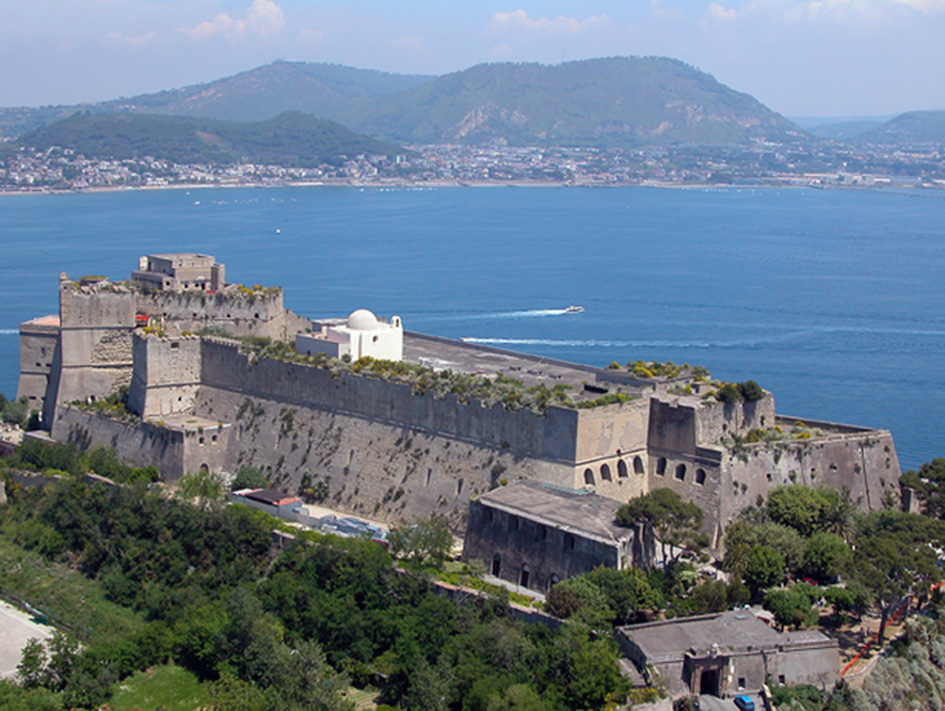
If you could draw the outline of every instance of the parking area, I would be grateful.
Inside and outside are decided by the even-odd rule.
[[[740,711],[732,698],[722,699],[708,695],[703,695],[699,697],[699,705],[700,711]],[[759,696],[750,694],[749,695],[754,702],[756,710],[761,711],[765,708]]]
[[[52,634],[55,628],[35,623],[29,615],[14,607],[4,601],[0,601],[0,678],[8,678],[14,676],[21,657],[21,652],[30,638],[48,639]]]

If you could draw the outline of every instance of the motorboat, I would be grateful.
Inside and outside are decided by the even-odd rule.
[[[583,306],[574,305],[570,305],[565,309],[565,313],[581,313],[585,310]]]

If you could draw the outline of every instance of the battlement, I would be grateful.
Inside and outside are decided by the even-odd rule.
[[[82,444],[111,443],[136,464],[155,464],[172,479],[195,467],[231,471],[247,464],[261,467],[273,483],[291,491],[316,491],[341,509],[395,522],[440,511],[459,521],[472,497],[521,478],[592,492],[621,502],[659,487],[668,487],[706,511],[705,528],[717,542],[724,525],[776,485],[793,482],[849,488],[865,509],[877,508],[898,479],[899,467],[890,433],[860,427],[778,417],[774,396],[750,381],[737,385],[712,382],[704,369],[636,361],[603,369],[404,331],[398,316],[384,322],[365,310],[314,324],[284,308],[282,289],[218,284],[223,268],[207,255],[149,255],[132,282],[113,283],[102,277],[60,281],[60,315],[21,326],[21,388],[45,399],[44,420],[54,437]],[[128,407],[142,423],[110,421],[63,403],[106,397],[121,385],[129,385]]]

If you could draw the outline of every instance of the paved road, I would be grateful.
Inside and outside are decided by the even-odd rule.
[[[37,624],[32,621],[31,617],[3,601],[0,601],[0,678],[12,677],[20,660],[21,652],[30,638],[46,639],[52,635],[54,628]]]

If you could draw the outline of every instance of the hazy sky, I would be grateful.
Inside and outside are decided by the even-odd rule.
[[[678,58],[707,72],[734,89],[750,93],[774,110],[789,116],[889,115],[915,109],[945,109],[945,0],[598,0],[572,1],[419,0],[0,0],[0,106],[34,105],[103,100],[209,81],[279,59],[333,63],[403,73],[441,74],[492,61],[536,61],[546,63],[612,55],[660,55]]]

